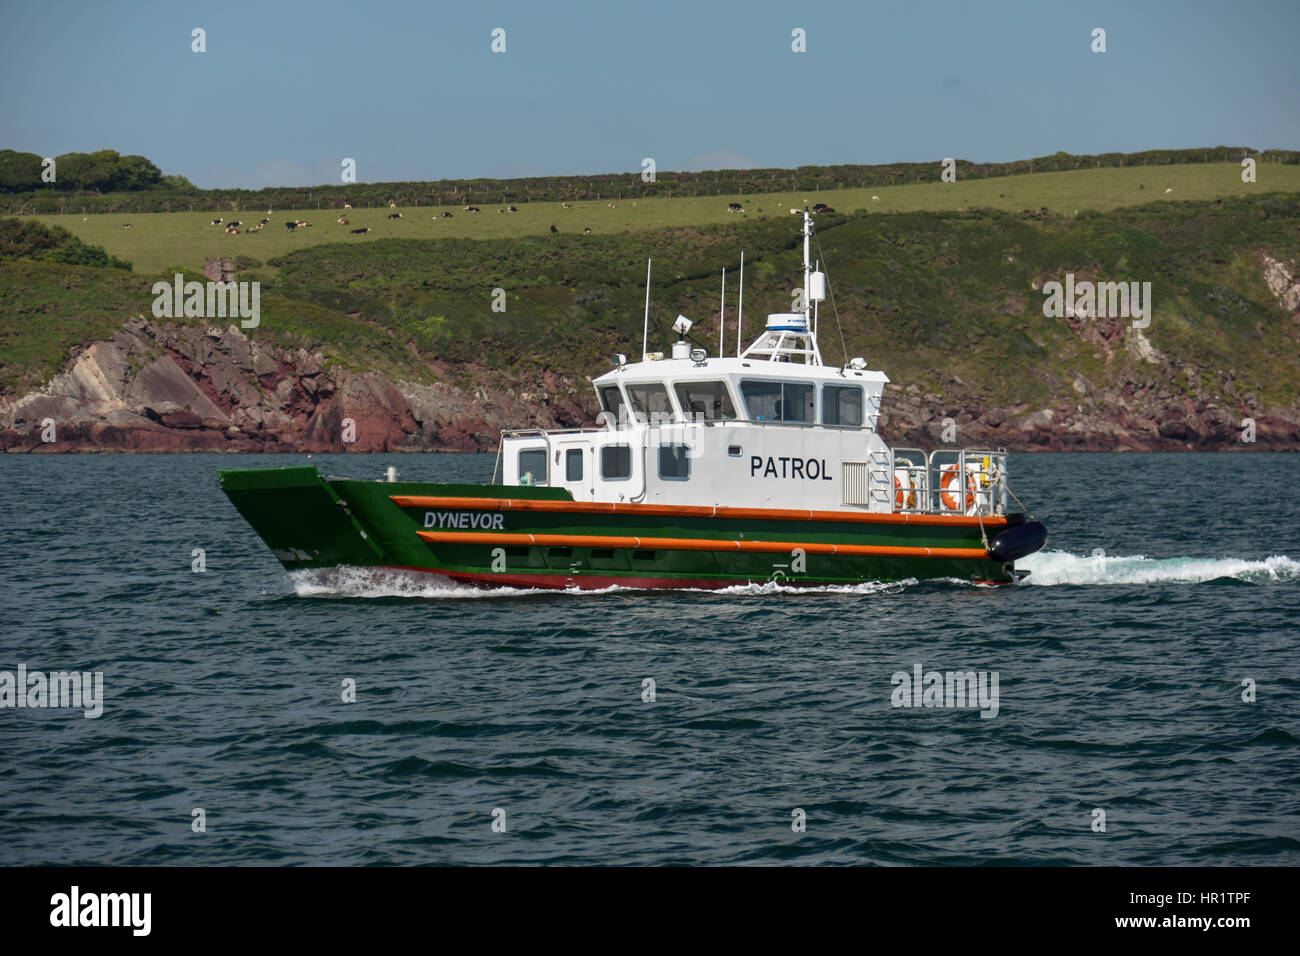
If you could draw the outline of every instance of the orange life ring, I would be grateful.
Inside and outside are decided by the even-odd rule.
[[[896,490],[895,501],[896,507],[903,507],[905,498],[902,484],[896,471],[894,478],[894,485]],[[907,507],[912,508],[916,508],[916,495],[915,490],[909,490],[906,497]],[[915,485],[912,482],[909,473],[909,489],[914,489]]]
[[[951,511],[961,510],[956,495],[946,490],[958,475],[957,465],[951,464],[943,467],[943,476],[941,482],[941,500],[945,508]],[[975,504],[976,481],[973,475],[968,473],[966,477],[966,485],[967,491],[964,510],[969,511]]]

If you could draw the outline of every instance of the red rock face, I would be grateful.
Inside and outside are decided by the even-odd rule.
[[[433,385],[395,384],[378,372],[355,373],[328,368],[320,351],[269,348],[245,335],[237,326],[207,330],[132,320],[112,341],[95,343],[82,351],[45,388],[0,405],[0,450],[48,453],[106,451],[356,452],[403,451],[495,451],[502,428],[535,424],[545,427],[569,427],[591,422],[596,411],[594,397],[579,399],[562,376],[544,373],[526,398],[480,385],[470,394],[442,381]],[[54,441],[43,440],[48,419],[54,420]]]
[[[132,320],[111,340],[86,347],[45,388],[0,405],[0,451],[69,452],[118,451],[342,452],[419,451],[495,451],[503,427],[571,427],[593,423],[597,409],[590,387],[545,370],[515,387],[499,387],[480,374],[468,390],[442,380],[429,384],[390,381],[380,372],[355,373],[328,367],[320,351],[268,348],[236,327],[209,330]],[[884,396],[880,432],[891,444],[926,448],[991,446],[1019,450],[1201,450],[1300,447],[1300,407],[1260,408],[1255,395],[1238,395],[1229,377],[1217,397],[1171,393],[1166,358],[1148,354],[1136,368],[1118,367],[1111,380],[1097,386],[1077,378],[1070,401],[1043,408],[987,406],[965,382],[949,380],[942,396],[889,384]],[[1125,345],[1112,328],[1090,325],[1076,330],[1093,341],[1110,362]],[[1243,418],[1255,421],[1255,443],[1243,443]],[[54,419],[54,442],[43,441],[44,421]]]

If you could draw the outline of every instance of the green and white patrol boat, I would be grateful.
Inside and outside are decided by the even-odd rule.
[[[712,356],[688,339],[691,321],[679,315],[670,356],[643,351],[639,363],[617,356],[617,366],[593,381],[602,410],[594,427],[562,430],[524,429],[503,432],[492,484],[477,486],[326,478],[313,467],[221,471],[223,492],[288,569],[358,566],[425,572],[475,586],[524,588],[718,588],[758,582],[824,586],[907,579],[948,578],[1007,584],[1021,577],[1013,562],[1043,546],[1047,529],[1008,509],[1006,450],[890,448],[876,431],[887,376],[855,358],[842,368],[824,364],[817,343],[817,306],[825,299],[826,277],[809,261],[814,219],[804,210],[803,311],[771,314],[758,338],[737,356]]]

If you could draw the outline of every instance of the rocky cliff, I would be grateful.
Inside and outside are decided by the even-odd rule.
[[[558,376],[541,374],[531,391],[480,385],[469,392],[444,382],[432,385],[390,381],[381,373],[328,368],[319,350],[271,348],[252,340],[237,326],[204,329],[132,319],[111,340],[96,342],[73,356],[67,368],[44,387],[0,406],[0,449],[10,451],[71,452],[102,451],[483,451],[495,449],[503,427],[563,427],[591,419],[595,403]]]
[[[49,452],[134,451],[324,452],[329,451],[493,451],[502,427],[571,427],[592,422],[597,409],[588,384],[543,371],[525,387],[492,384],[486,369],[470,390],[442,381],[432,385],[389,381],[383,374],[329,367],[319,351],[278,348],[253,341],[235,325],[206,329],[132,319],[111,339],[86,346],[43,388],[0,406],[0,450]],[[1236,393],[1228,377],[1213,398],[1196,390],[1181,391],[1170,384],[1176,368],[1139,333],[1118,322],[1079,321],[1077,329],[1112,359],[1125,349],[1142,358],[1145,374],[1119,363],[1116,377],[1100,386],[1076,380],[1077,399],[1051,407],[991,406],[980,400],[978,389],[957,378],[950,379],[943,395],[923,392],[915,385],[889,384],[885,397],[881,431],[895,444],[935,447],[947,443],[1000,446],[1016,450],[1205,450],[1250,448],[1246,419],[1253,420],[1254,448],[1300,448],[1300,408],[1259,408],[1254,395]],[[1300,295],[1289,274],[1278,280],[1278,297]]]

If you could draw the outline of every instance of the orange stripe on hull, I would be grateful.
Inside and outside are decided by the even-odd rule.
[[[430,508],[476,510],[553,512],[577,514],[625,514],[639,516],[673,516],[894,524],[957,526],[972,526],[1001,527],[1007,523],[1005,516],[921,515],[778,509],[756,509],[722,506],[673,506],[626,503],[561,501],[553,500],[395,495],[389,499],[402,508]]]
[[[897,546],[848,545],[843,544],[657,537],[629,537],[590,535],[508,533],[473,533],[417,531],[418,536],[429,543],[487,544],[505,546],[600,547],[606,548],[787,553],[797,547],[810,554],[827,554],[917,558],[922,557],[972,559],[986,560],[989,554],[981,548],[940,548]]]

